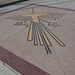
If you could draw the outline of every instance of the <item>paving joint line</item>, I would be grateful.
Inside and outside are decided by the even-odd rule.
[[[60,61],[56,52],[53,46],[52,47],[56,56],[61,67],[64,73],[64,75],[66,75],[65,70],[64,72],[63,66]]]
[[[20,32],[26,28],[22,29],[19,31],[13,34],[2,40],[0,42],[4,41],[16,34]]]

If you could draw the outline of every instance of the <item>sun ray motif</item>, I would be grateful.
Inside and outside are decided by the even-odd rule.
[[[38,45],[38,41],[42,47],[43,46],[44,46],[47,54],[52,53],[50,47],[51,45],[52,47],[54,43],[53,39],[54,40],[61,46],[64,47],[65,45],[51,30],[47,28],[48,27],[44,24],[42,23],[44,22],[48,23],[48,26],[52,26],[55,27],[60,26],[56,23],[47,21],[47,19],[52,20],[60,19],[58,18],[61,17],[65,14],[63,13],[48,13],[50,14],[46,13],[41,13],[39,14],[34,12],[34,8],[32,8],[32,13],[30,14],[18,15],[14,17],[13,18],[12,16],[8,18],[19,21],[15,23],[17,24],[13,24],[18,26],[19,25],[29,25],[25,22],[30,21],[30,26],[29,27],[27,39],[28,41],[32,41],[33,40],[34,41],[34,45],[37,46]]]

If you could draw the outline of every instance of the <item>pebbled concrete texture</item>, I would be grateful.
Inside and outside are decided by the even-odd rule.
[[[14,54],[27,61],[48,73],[52,75],[75,75],[75,49],[74,51],[75,47],[75,41],[74,43],[75,39],[75,11],[64,10],[50,7],[49,8],[44,6],[45,7],[34,5],[33,6],[27,7],[22,10],[15,11],[4,15],[0,16],[0,46],[1,46]],[[17,21],[7,19],[8,17],[12,15],[23,14],[29,14],[31,13],[31,9],[30,8],[32,7],[36,7],[35,9],[37,13],[50,13],[48,12],[55,13],[53,12],[60,13],[66,13],[66,15],[65,15],[61,18],[57,19],[56,21],[60,26],[56,28],[50,27],[51,31],[56,35],[64,42],[66,46],[65,47],[61,47],[57,44],[52,48],[51,46],[52,54],[47,55],[43,47],[39,45],[38,46],[34,46],[33,42],[28,42],[27,40],[28,28],[24,26],[14,26],[14,23]],[[75,10],[75,1],[73,0],[37,0],[39,1],[35,0],[31,0],[29,1],[20,3],[15,5],[4,7],[5,8],[0,8],[0,13],[1,13],[9,11],[25,6],[29,4],[35,3],[37,4],[50,6],[62,8],[66,8]],[[1,67],[0,72],[1,70],[1,75],[3,74],[4,75],[7,73],[7,75],[13,75],[11,74],[15,75],[15,73],[11,72],[12,71],[7,69],[9,68],[6,68],[1,62]],[[6,73],[3,73],[3,71],[4,69]],[[28,24],[30,24],[29,21]],[[28,8],[30,9],[27,9]]]
[[[7,35],[4,40],[0,39],[3,41],[0,42],[0,46],[1,46],[14,54],[18,56],[24,60],[25,60],[38,67],[39,68],[40,68],[46,72],[52,75],[75,75],[75,71],[74,73],[75,67],[74,63],[75,61],[75,52],[74,48],[75,43],[74,41],[75,35],[74,30],[75,32],[75,25],[74,27],[75,21],[75,12],[73,11],[65,10],[56,8],[41,6],[37,6],[37,8],[35,8],[36,5],[33,5],[29,7],[34,7],[37,13],[54,13],[54,12],[59,13],[63,13],[67,14],[65,15],[59,19],[56,20],[56,21],[60,26],[55,28],[51,27],[47,27],[64,42],[66,46],[64,47],[60,47],[57,43],[56,46],[50,47],[52,52],[52,54],[49,54],[47,55],[43,47],[44,46],[37,45],[39,46],[34,46],[33,42],[28,42],[27,39],[28,29],[30,28],[23,26],[14,26],[13,24],[15,23],[13,19],[12,21],[8,19],[6,19],[6,18],[12,15],[14,16],[15,13],[15,15],[20,14],[27,14],[31,13],[31,8],[28,9],[24,8],[20,10],[15,11],[1,16],[2,18],[0,19],[5,21],[2,22],[1,20],[1,26],[0,24],[1,28],[6,22],[6,26],[4,26],[6,31],[8,31],[5,33],[11,32],[11,29],[10,28],[12,27],[12,36]],[[15,33],[18,28],[22,28],[22,27],[25,28],[20,30],[16,33]],[[12,23],[10,24],[9,22],[11,21]],[[28,24],[30,24],[29,21]],[[13,29],[15,28],[16,30]],[[9,38],[6,37],[8,36]],[[9,27],[10,25],[11,27]],[[1,32],[3,32],[2,30]],[[25,9],[27,10],[24,10]]]

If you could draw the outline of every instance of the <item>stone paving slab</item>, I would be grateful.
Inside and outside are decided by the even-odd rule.
[[[75,46],[74,48],[75,44],[74,40],[75,36],[75,17],[75,12],[70,10],[61,9],[47,6],[37,5],[29,5],[28,7],[24,7],[19,10],[8,13],[4,15],[0,16],[0,21],[1,25],[0,26],[1,30],[0,39],[0,46],[1,46],[11,52],[17,56],[39,68],[52,75],[75,75],[75,71],[74,73],[75,67],[74,63],[75,61]],[[36,38],[35,34],[34,34],[35,38],[34,36],[35,39],[30,40],[31,38],[31,36],[27,33],[34,33],[34,31],[35,29],[35,33],[37,32],[38,35],[41,36],[43,42],[43,46],[40,46],[39,37]],[[22,17],[22,20],[13,18],[16,16],[18,17]],[[50,47],[48,44],[49,41],[50,40],[51,41],[52,45]],[[18,21],[20,23],[24,23],[26,24],[17,25]],[[35,28],[34,29],[35,25],[39,31],[36,31]],[[33,29],[32,27],[29,31],[30,26],[31,28],[30,22],[31,22]],[[39,18],[36,17],[39,13],[40,17],[38,16]],[[39,22],[42,26],[38,26]],[[29,17],[28,16],[32,16],[32,19]],[[44,16],[46,14],[49,16]],[[30,36],[28,40],[28,35]],[[50,48],[51,54],[49,51]],[[47,53],[46,51],[48,51],[48,55]],[[34,14],[38,13],[37,14],[37,15]],[[13,24],[17,23],[16,24],[16,25]],[[24,20],[27,19],[29,20]],[[37,43],[38,40],[38,45]],[[43,13],[43,17],[42,15]],[[46,38],[47,36],[48,38]],[[34,43],[35,41],[35,45]],[[27,18],[26,16],[27,15]],[[50,16],[52,17],[49,17]],[[16,20],[13,20],[14,19]],[[31,41],[28,41],[29,40]],[[49,49],[46,49],[47,48]]]
[[[22,75],[16,71],[9,66],[5,63],[0,60],[0,75]]]
[[[30,1],[23,2],[13,5],[2,8],[0,8],[0,13],[13,10],[19,8],[23,6],[25,6],[29,4],[34,3],[44,5],[52,6],[62,8],[66,8],[75,10],[75,7],[73,3],[75,2],[75,0],[37,0],[39,1],[35,0],[28,0]],[[73,5],[72,6],[72,4],[73,4]]]

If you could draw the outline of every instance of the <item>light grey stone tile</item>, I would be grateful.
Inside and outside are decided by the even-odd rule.
[[[16,71],[12,68],[0,60],[0,75],[22,75]]]

